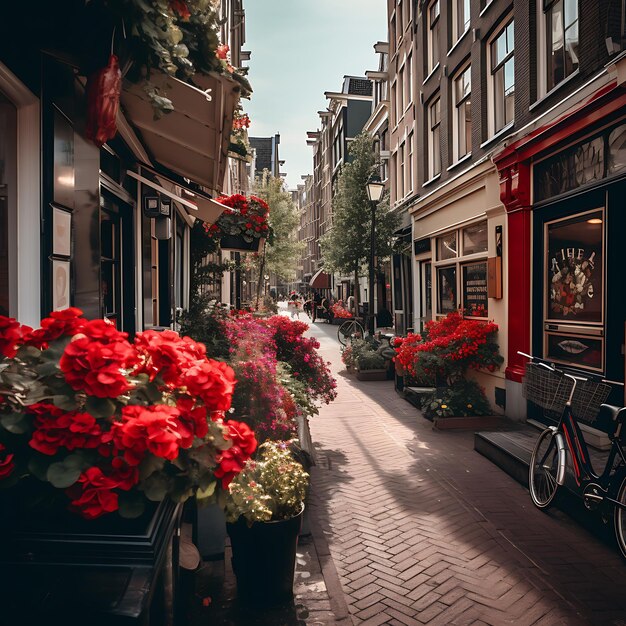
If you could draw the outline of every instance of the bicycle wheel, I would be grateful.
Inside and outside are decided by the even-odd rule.
[[[533,503],[540,509],[547,509],[555,498],[558,488],[557,478],[559,467],[559,455],[554,430],[546,429],[540,435],[536,443],[531,456],[529,470],[529,489]]]
[[[353,338],[357,337],[362,338],[364,331],[362,326],[356,320],[348,320],[340,325],[337,332],[338,339],[342,346],[346,346]]]
[[[614,504],[614,530],[617,544],[622,557],[626,560],[626,509]],[[615,479],[619,486],[614,496],[615,500],[626,507],[626,472],[620,472]]]

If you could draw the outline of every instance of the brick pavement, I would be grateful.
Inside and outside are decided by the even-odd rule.
[[[319,465],[312,472],[318,520],[338,572],[341,588],[354,624],[396,626],[470,624],[568,625],[599,624],[626,625],[626,568],[613,550],[559,511],[541,512],[533,508],[527,490],[473,450],[472,432],[439,432],[393,390],[392,382],[360,382],[346,376],[339,359],[336,327],[316,323],[310,332],[322,342],[322,354],[333,362],[339,384],[337,400],[310,422]]]

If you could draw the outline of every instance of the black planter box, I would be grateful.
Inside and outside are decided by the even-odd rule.
[[[223,235],[220,239],[220,248],[223,250],[230,250],[248,252],[258,252],[262,246],[263,238],[256,238],[249,242],[244,240],[243,236],[235,235]]]

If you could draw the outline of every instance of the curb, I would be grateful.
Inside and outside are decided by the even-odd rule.
[[[352,620],[338,574],[323,531],[318,514],[320,505],[317,494],[312,490],[310,495],[311,499],[310,514],[310,525],[311,533],[329,598],[332,611],[335,617],[335,623],[342,626],[352,624]],[[310,473],[316,473],[318,468],[311,468]]]

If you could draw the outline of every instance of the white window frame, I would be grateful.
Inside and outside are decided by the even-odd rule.
[[[470,134],[470,144],[466,147],[465,152],[461,153],[460,117],[461,111],[461,106],[469,99],[471,103],[471,64],[467,63],[452,79],[453,128],[453,158],[455,163],[464,158],[470,156],[472,151],[471,138],[471,131]],[[460,101],[457,101],[457,81],[461,80],[468,69],[470,72],[470,90],[468,94],[463,97]],[[472,122],[470,117],[470,128]]]
[[[488,73],[487,75],[488,121],[488,135],[490,139],[513,124],[515,120],[514,114],[512,120],[506,123],[501,127],[496,129],[495,90],[495,81],[492,64],[492,45],[506,30],[512,23],[514,32],[514,21],[512,13],[503,21],[502,25],[488,40],[486,44],[487,69]],[[512,53],[507,54],[504,60],[498,65],[503,67],[506,62],[515,56],[514,46]],[[515,99],[515,81],[514,84],[513,96]]]
[[[471,4],[471,0],[452,0],[452,29],[454,40],[453,45],[461,39],[465,33],[469,30],[470,26]],[[463,7],[463,13],[467,8],[467,15],[464,16],[464,26],[462,30],[459,26],[460,7]]]
[[[9,264],[12,258],[16,266],[9,268],[10,316],[17,318],[20,322],[37,328],[41,319],[41,309],[40,230],[41,182],[40,157],[41,149],[40,126],[40,100],[0,61],[0,90],[17,108],[17,204],[14,216],[9,215],[11,232],[9,234]]]
[[[406,190],[405,183],[405,164],[406,148],[404,140],[399,146],[398,153],[398,174],[397,178],[398,184],[398,199],[404,199]]]
[[[440,61],[441,35],[441,0],[433,0],[428,5],[426,14],[427,34],[428,45],[427,46],[428,53],[427,64],[427,76],[436,68]],[[431,20],[431,13],[436,5],[437,9],[437,15]],[[434,36],[435,30],[437,32],[436,43]]]
[[[428,102],[426,111],[428,146],[428,181],[441,173],[442,166],[441,159],[441,98],[439,92],[437,95]],[[439,106],[439,118],[435,123],[434,118],[434,109],[438,102]],[[435,145],[437,142],[438,146],[436,153],[438,154],[438,163],[435,168]],[[435,140],[437,133],[438,135],[438,141]]]

